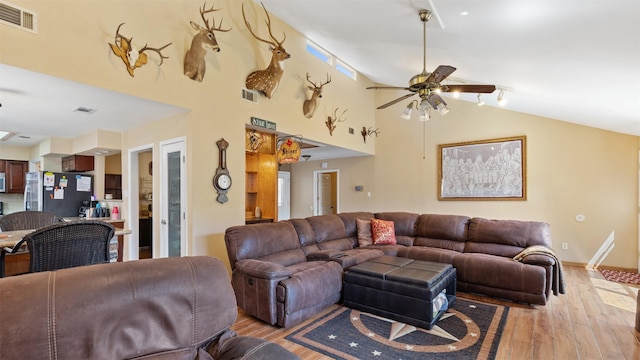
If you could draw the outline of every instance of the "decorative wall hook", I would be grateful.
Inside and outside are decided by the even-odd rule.
[[[152,48],[145,45],[142,49],[138,50],[135,46],[132,45],[132,38],[127,38],[119,34],[119,30],[124,23],[122,23],[117,27],[114,44],[109,44],[114,54],[121,58],[125,64],[128,72],[133,78],[135,69],[138,68],[147,63],[147,56],[144,52],[148,50],[156,52],[160,57],[160,63],[158,66],[162,65],[164,59],[168,59],[168,57],[162,55],[161,51],[173,43],[169,43],[162,47],[158,48]]]

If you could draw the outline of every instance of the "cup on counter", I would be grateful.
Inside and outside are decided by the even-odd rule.
[[[113,194],[105,194],[105,199],[108,200],[112,200],[113,198]]]

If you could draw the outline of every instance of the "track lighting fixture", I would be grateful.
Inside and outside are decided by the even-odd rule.
[[[482,94],[477,94],[477,105],[479,106],[483,106],[485,103],[483,99],[482,101],[481,95]]]

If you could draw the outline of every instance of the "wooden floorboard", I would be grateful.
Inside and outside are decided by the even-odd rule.
[[[610,282],[605,280],[599,272],[572,266],[564,266],[564,273],[567,286],[565,295],[552,296],[546,306],[531,306],[468,294],[461,293],[460,297],[509,306],[510,309],[496,357],[500,360],[543,359],[582,359],[618,359],[635,360],[640,359],[640,334],[635,331],[636,298],[640,286]],[[305,360],[322,360],[330,358],[287,340],[286,336],[298,328],[284,329],[272,326],[245,314],[240,309],[238,319],[232,327],[239,335],[254,336],[268,339],[285,347]],[[313,318],[318,318],[337,307],[333,305]]]

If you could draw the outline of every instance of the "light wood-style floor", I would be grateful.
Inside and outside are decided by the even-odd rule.
[[[510,311],[501,340],[496,359],[505,360],[540,359],[624,359],[631,360],[640,359],[640,334],[635,331],[636,301],[639,286],[618,283],[606,281],[599,272],[571,266],[564,266],[567,295],[552,296],[546,306],[531,306],[460,293],[460,297],[478,300],[510,306]],[[323,355],[286,340],[286,336],[298,328],[283,329],[268,325],[245,314],[240,309],[238,319],[232,328],[240,335],[253,336],[267,339],[278,343],[304,359],[331,359]],[[334,305],[321,314],[315,315],[318,317],[340,305]]]

